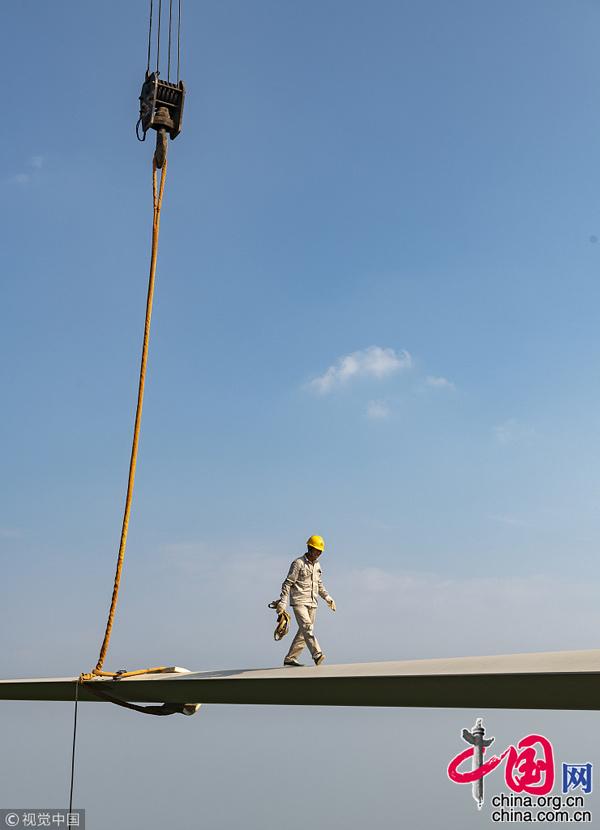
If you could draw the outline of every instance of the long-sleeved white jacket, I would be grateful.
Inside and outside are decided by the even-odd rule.
[[[323,584],[320,564],[317,559],[314,564],[310,562],[305,554],[292,562],[287,576],[282,585],[280,603],[286,606],[289,597],[291,606],[305,605],[311,607],[317,607],[317,597],[327,598],[329,594]]]

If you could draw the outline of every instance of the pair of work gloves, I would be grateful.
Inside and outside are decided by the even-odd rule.
[[[336,611],[336,606],[335,602],[332,597],[328,595],[325,597],[325,601],[328,605],[330,609],[334,612]],[[282,613],[286,609],[285,603],[278,602],[274,609],[279,613]]]

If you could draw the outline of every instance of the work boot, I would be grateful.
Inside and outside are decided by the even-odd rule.
[[[287,658],[287,656],[284,660],[284,666],[288,666],[301,667],[305,664],[300,663],[296,658]]]
[[[321,652],[318,652],[313,655],[313,659],[315,663],[317,666],[321,664],[325,659],[325,655]]]

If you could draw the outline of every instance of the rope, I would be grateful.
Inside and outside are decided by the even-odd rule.
[[[133,438],[130,460],[127,490],[115,578],[110,608],[104,637],[96,667],[88,674],[81,675],[81,680],[88,680],[95,676],[117,676],[116,673],[102,671],[104,662],[109,645],[115,614],[125,553],[128,533],[135,477],[143,403],[153,300],[157,259],[161,210],[166,176],[167,164],[166,157],[161,172],[160,183],[157,187],[157,169],[155,157],[153,160],[153,219],[152,242],[145,324]],[[119,676],[129,676],[160,671],[163,667],[156,667],[151,669],[144,669],[119,674]]]
[[[72,813],[74,777],[75,761],[76,736],[77,732],[78,693],[79,687],[79,682],[75,682],[75,696],[74,719],[73,734],[71,768],[70,788],[69,805],[69,813]]]
[[[281,640],[288,632],[291,618],[289,612],[283,611],[277,616],[277,625],[276,629],[274,633],[274,639],[277,641]]]
[[[277,616],[277,624],[274,633],[274,639],[278,641],[288,634],[291,617],[289,613],[285,610],[281,610]],[[270,608],[276,609],[278,601],[273,601],[267,606]]]

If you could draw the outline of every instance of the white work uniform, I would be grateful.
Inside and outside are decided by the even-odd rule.
[[[318,561],[311,563],[306,554],[292,561],[287,577],[283,583],[279,602],[285,607],[289,597],[298,626],[298,630],[290,646],[286,659],[297,658],[306,643],[312,656],[322,651],[314,634],[314,626],[316,615],[318,595],[326,599],[329,595],[322,582],[321,566]]]

